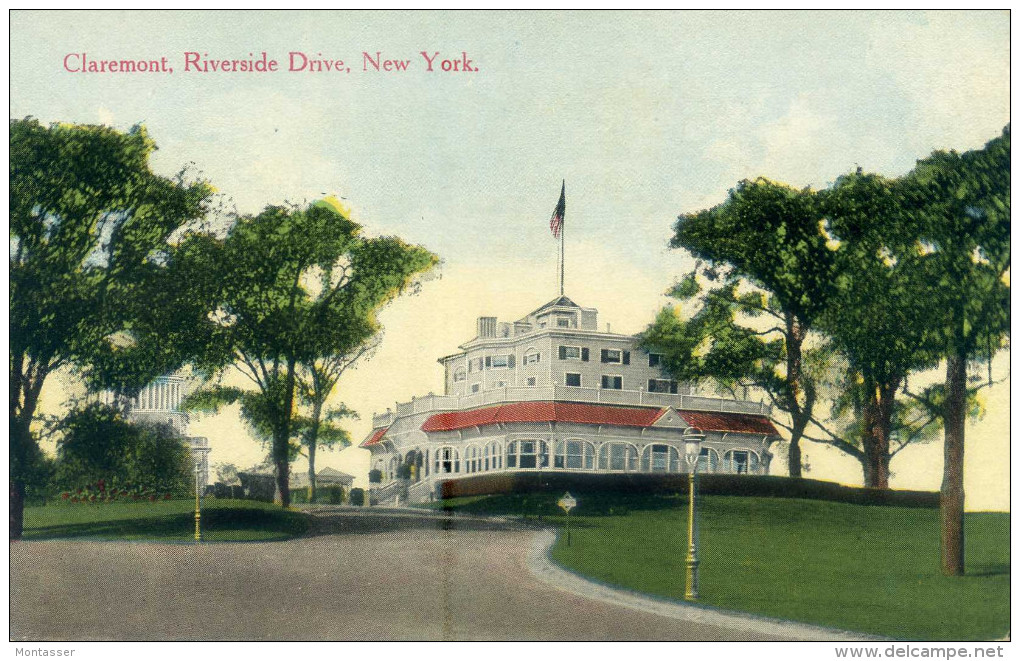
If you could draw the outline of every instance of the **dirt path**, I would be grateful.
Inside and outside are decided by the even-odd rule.
[[[526,562],[537,531],[511,522],[396,513],[347,511],[320,511],[313,535],[283,543],[181,545],[119,542],[20,542],[11,545],[11,638],[17,640],[732,640],[758,637],[745,631],[655,615],[562,591],[535,579]]]

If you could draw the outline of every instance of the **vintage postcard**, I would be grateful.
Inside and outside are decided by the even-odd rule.
[[[798,656],[1002,656],[1010,646],[1010,11],[11,11],[10,20],[10,653],[16,656],[127,655],[133,648],[90,641],[787,641],[733,652]]]

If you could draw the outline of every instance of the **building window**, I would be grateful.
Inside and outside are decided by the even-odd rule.
[[[541,354],[537,351],[533,351],[525,354],[523,358],[523,364],[526,365],[539,363],[541,358]]]
[[[485,357],[485,365],[486,369],[505,369],[514,367],[514,355],[497,355]]]
[[[524,469],[547,468],[549,460],[547,443],[544,441],[526,440],[524,441],[515,441],[508,444],[507,449],[507,468],[519,468]]]
[[[750,451],[744,450],[732,450],[725,453],[723,460],[723,472],[742,474],[758,472],[758,458],[756,454]]]
[[[591,442],[576,440],[565,441],[558,440],[555,444],[554,468],[562,468],[584,470],[590,470],[594,468],[595,450],[594,446]]]
[[[601,387],[604,389],[609,389],[622,390],[622,376],[610,375],[602,375],[601,380]]]
[[[609,349],[603,349],[601,352],[601,362],[604,363],[625,364],[625,365],[630,363],[630,352],[626,351]]]
[[[484,471],[494,470],[502,469],[502,455],[499,444],[495,441],[484,447],[483,453],[484,465]]]
[[[459,367],[455,369],[453,377],[454,382],[460,382],[466,380],[466,372],[463,367]]]
[[[477,371],[482,371],[484,367],[484,358],[478,358],[476,359],[470,359],[468,365],[468,372]]]
[[[458,451],[454,448],[450,447],[443,447],[436,451],[435,472],[443,474],[456,473],[460,473],[460,460]]]
[[[706,447],[702,447],[700,453],[698,461],[698,472],[715,472],[717,469],[719,460],[719,456],[716,451]]]
[[[559,345],[559,360],[575,360],[579,359],[583,361],[589,361],[589,348],[584,347]]]
[[[581,375],[578,373],[565,373],[565,386],[580,387],[581,385]]]
[[[571,327],[571,322],[570,318],[560,317],[557,320],[557,327],[563,328],[567,328]]]
[[[600,449],[599,460],[599,468],[604,470],[621,471],[635,471],[637,468],[637,452],[635,447],[629,444],[623,443],[612,443],[604,443]]]
[[[659,366],[662,358],[661,354],[649,353],[648,356],[648,367],[655,367]]]
[[[465,473],[472,473],[480,471],[480,464],[481,462],[479,450],[476,446],[470,446],[465,451]]]
[[[661,393],[668,393],[677,394],[678,390],[678,384],[676,381],[664,379],[648,379],[648,392]]]
[[[536,377],[528,377],[526,380],[526,385],[529,386],[535,386],[536,384]]]
[[[663,444],[655,444],[644,447],[642,457],[642,471],[655,472],[678,472],[682,470],[681,459],[678,449],[672,446]]]
[[[480,383],[475,383],[471,385],[471,391],[472,393],[476,393],[480,391]]]

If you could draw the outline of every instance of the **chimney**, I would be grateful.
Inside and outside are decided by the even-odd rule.
[[[477,336],[481,338],[496,337],[496,333],[497,321],[496,317],[479,317],[477,323]]]

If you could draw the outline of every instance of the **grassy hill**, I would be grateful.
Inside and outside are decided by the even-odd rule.
[[[1005,636],[1009,628],[1009,515],[1004,513],[972,513],[966,517],[967,577],[949,578],[940,575],[938,511],[931,509],[869,506],[780,498],[756,498],[710,495],[699,498],[701,604],[909,640],[984,640]],[[580,503],[572,514],[572,544],[569,548],[562,533],[551,554],[556,562],[590,578],[641,592],[680,600],[684,594],[687,512],[685,495],[668,496],[574,493]],[[555,505],[558,494],[507,494],[444,500],[442,506],[466,512],[524,515],[562,526],[566,520]]]

